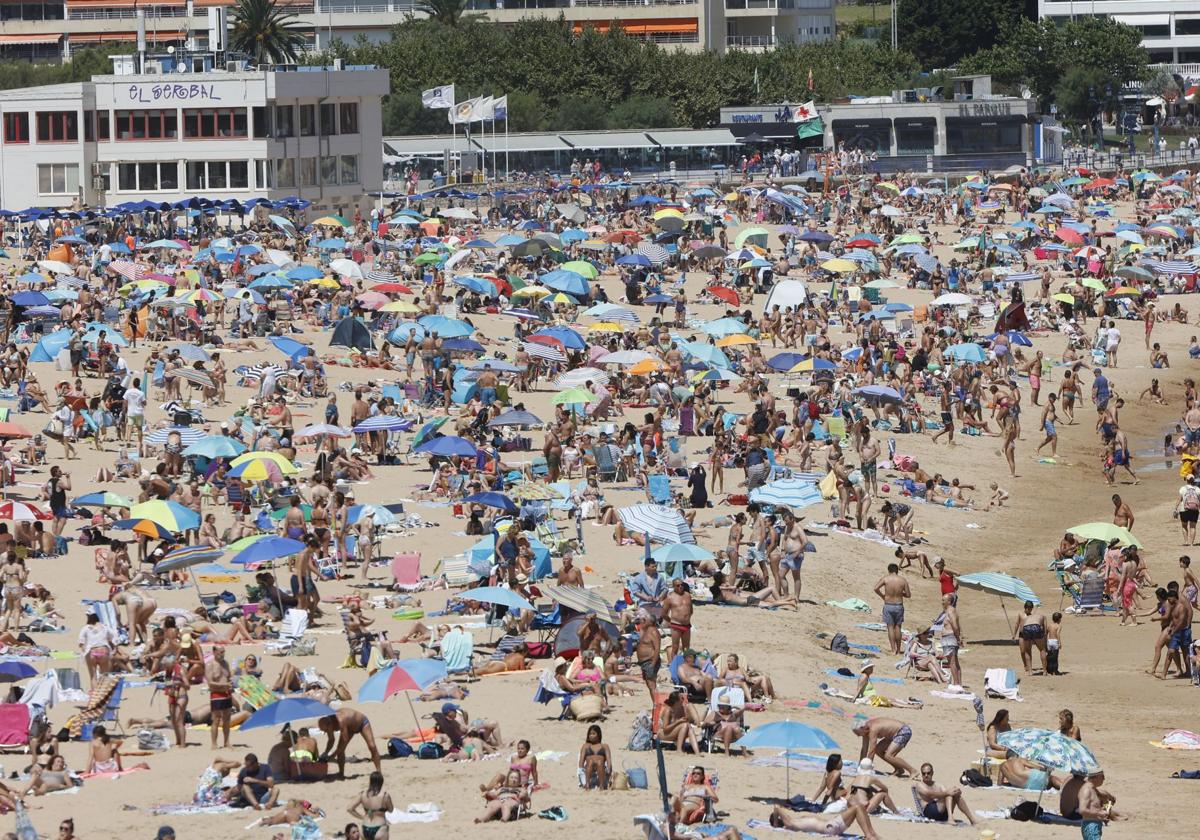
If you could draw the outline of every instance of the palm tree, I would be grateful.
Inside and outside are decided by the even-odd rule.
[[[275,0],[239,0],[232,10],[235,21],[232,30],[230,40],[233,49],[253,57],[258,65],[295,62],[306,40],[294,13],[280,9]]]
[[[471,0],[421,0],[415,5],[415,10],[426,15],[430,19],[451,27],[457,27],[461,22],[478,18],[477,14],[466,14]]]

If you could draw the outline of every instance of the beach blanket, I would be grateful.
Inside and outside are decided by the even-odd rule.
[[[1188,730],[1175,729],[1165,734],[1161,741],[1154,741],[1148,742],[1153,746],[1162,749],[1185,750],[1200,750],[1200,735]]]
[[[876,683],[895,684],[901,685],[905,684],[905,680],[898,678],[872,676],[871,681]],[[843,679],[852,679],[856,680],[858,676],[854,674],[846,674],[837,669],[826,669],[825,673],[831,676]]]
[[[233,813],[245,810],[236,808],[224,803],[199,804],[193,803],[183,803],[179,804],[167,804],[153,807],[150,814],[158,816],[172,816],[202,814],[210,814]]]
[[[831,714],[846,721],[861,721],[869,719],[869,716],[861,712],[851,713],[841,708],[820,700],[813,699],[807,700],[779,700],[785,707],[819,711]]]
[[[824,602],[826,605],[852,611],[865,612],[872,612],[871,606],[865,601],[856,597],[853,597],[840,601],[829,600]]]
[[[931,695],[939,698],[948,699],[973,701],[977,699],[975,694],[968,692],[956,692],[940,690],[930,690]]]
[[[900,545],[878,530],[870,529],[862,531],[854,531],[829,523],[812,523],[804,526],[809,529],[824,531],[828,533],[867,541],[886,546],[890,548],[895,548]]]
[[[145,771],[151,768],[144,766],[138,766],[123,770],[111,772],[85,773],[80,774],[80,778],[85,779],[108,779],[115,780],[134,773]]]
[[[404,811],[397,809],[392,810],[385,815],[388,822],[392,824],[403,823],[425,823],[439,821],[442,812],[436,804],[431,802],[410,804]]]
[[[732,827],[731,825],[720,823],[697,825],[681,828],[676,828],[677,833],[685,835],[692,835],[702,837],[706,837],[715,836],[723,832]],[[739,831],[739,836],[744,840],[755,840],[754,836]]]

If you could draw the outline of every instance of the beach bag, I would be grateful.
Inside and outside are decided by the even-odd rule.
[[[1010,814],[1010,818],[1016,821],[1033,821],[1041,818],[1045,811],[1034,801],[1025,801],[1020,803],[1011,810]]]
[[[993,781],[977,769],[971,768],[964,771],[960,779],[960,783],[967,786],[984,788],[993,786]]]
[[[409,757],[414,754],[414,749],[409,743],[402,739],[393,737],[388,739],[387,748],[389,756],[396,757]]]
[[[150,730],[139,730],[137,734],[138,745],[140,750],[146,750],[159,751],[168,749],[169,745],[165,736],[163,733]]]
[[[836,633],[832,638],[830,644],[830,650],[833,652],[846,655],[850,655],[850,650],[847,637],[842,633]]]
[[[579,721],[588,721],[597,720],[602,717],[602,700],[598,695],[591,694],[576,697],[570,702],[569,707],[572,717]]]
[[[527,651],[527,655],[532,658],[548,658],[551,654],[550,644],[546,642],[526,642]]]
[[[648,777],[646,769],[639,765],[629,765],[627,762],[623,764],[625,774],[628,780],[629,787],[633,789],[648,789]]]
[[[615,771],[612,776],[610,786],[612,790],[630,790],[630,783],[627,774],[622,771]]]
[[[652,749],[654,739],[649,712],[642,712],[635,718],[631,735],[627,747],[631,751],[647,751]]]
[[[420,745],[416,752],[418,759],[431,760],[441,759],[445,755],[445,751],[441,744],[434,742],[425,742]]]
[[[1194,488],[1186,488],[1182,507],[1186,510],[1200,510],[1200,493]]]

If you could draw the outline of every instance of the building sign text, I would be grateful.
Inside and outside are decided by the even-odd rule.
[[[972,102],[959,104],[959,117],[984,117],[1007,116],[1011,115],[1011,103]]]
[[[128,98],[134,104],[148,104],[165,101],[198,102],[219,102],[223,98],[217,94],[214,84],[194,83],[156,83],[152,84],[131,84],[128,88]]]

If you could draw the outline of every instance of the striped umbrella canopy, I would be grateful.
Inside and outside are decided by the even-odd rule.
[[[640,350],[623,350],[603,355],[595,359],[595,363],[605,364],[634,365],[647,360],[656,360],[658,357],[648,352]]]
[[[231,466],[236,467],[249,461],[258,460],[266,460],[273,461],[285,475],[295,474],[299,472],[298,468],[288,459],[276,452],[270,451],[253,451],[244,453],[236,458],[231,462]]]
[[[751,492],[749,501],[793,508],[801,508],[821,503],[822,495],[816,483],[790,478],[786,478],[760,486]]]
[[[15,521],[47,521],[53,519],[53,514],[34,505],[12,500],[8,500],[0,503],[0,520]]]
[[[287,373],[286,369],[274,364],[259,364],[251,366],[237,368],[235,372],[247,379],[261,379],[268,375],[273,374],[277,377]]]
[[[174,426],[157,430],[146,436],[145,441],[153,445],[162,445],[167,443],[171,434],[177,433],[185,447],[198,443],[207,437],[202,430],[188,426]]]
[[[576,586],[561,586],[549,584],[550,585],[539,585],[539,589],[549,598],[567,608],[582,614],[595,613],[598,618],[616,624],[618,619],[609,603],[596,591]]]
[[[526,342],[521,347],[527,352],[530,357],[549,361],[566,363],[567,359],[564,353],[553,347],[533,342]]]
[[[246,461],[232,468],[228,474],[231,478],[236,478],[246,481],[255,481],[281,483],[284,478],[284,473],[275,462],[263,459]]]
[[[149,520],[169,531],[176,532],[200,528],[200,515],[191,509],[173,501],[157,500],[152,500],[133,506],[130,510],[130,520]]]
[[[359,688],[358,697],[359,702],[382,702],[394,695],[409,690],[420,691],[446,677],[447,671],[444,661],[425,658],[398,661],[375,673]]]
[[[215,561],[223,554],[225,550],[205,544],[201,544],[177,549],[169,553],[155,565],[155,572],[159,573],[177,570]]]
[[[351,436],[351,432],[339,426],[325,423],[308,425],[295,433],[295,438],[299,438],[316,437],[325,435],[342,438]]]
[[[130,507],[134,504],[133,500],[112,492],[102,491],[99,491],[82,495],[73,500],[72,504],[77,505],[92,505],[110,507]]]
[[[1024,581],[1004,573],[983,572],[962,575],[957,578],[959,584],[968,588],[989,592],[1002,596],[1013,597],[1023,602],[1030,601],[1037,605],[1040,601],[1035,593]]]
[[[165,374],[167,378],[180,378],[199,386],[207,388],[215,387],[210,375],[204,371],[195,368],[187,367],[168,369]]]
[[[564,389],[582,387],[589,381],[602,385],[608,385],[609,377],[605,371],[592,367],[582,367],[565,372],[554,379],[552,384],[557,388]]]
[[[393,415],[378,415],[367,419],[353,427],[352,431],[356,433],[364,433],[376,431],[408,431],[415,425],[412,420]]]
[[[1093,752],[1081,742],[1056,731],[1034,728],[1023,728],[1001,733],[997,736],[998,743],[1024,759],[1061,772],[1083,775],[1088,775],[1099,772],[1101,768]]]
[[[136,281],[141,279],[144,274],[148,271],[147,267],[143,265],[124,260],[115,260],[108,264],[107,269],[131,281]]]
[[[637,251],[645,256],[654,264],[661,264],[667,262],[670,255],[666,248],[661,245],[648,241],[643,241],[638,244]]]
[[[663,543],[696,543],[695,537],[686,520],[678,509],[666,506],[644,503],[618,509],[618,516],[627,529],[636,533],[649,534],[652,541]]]

